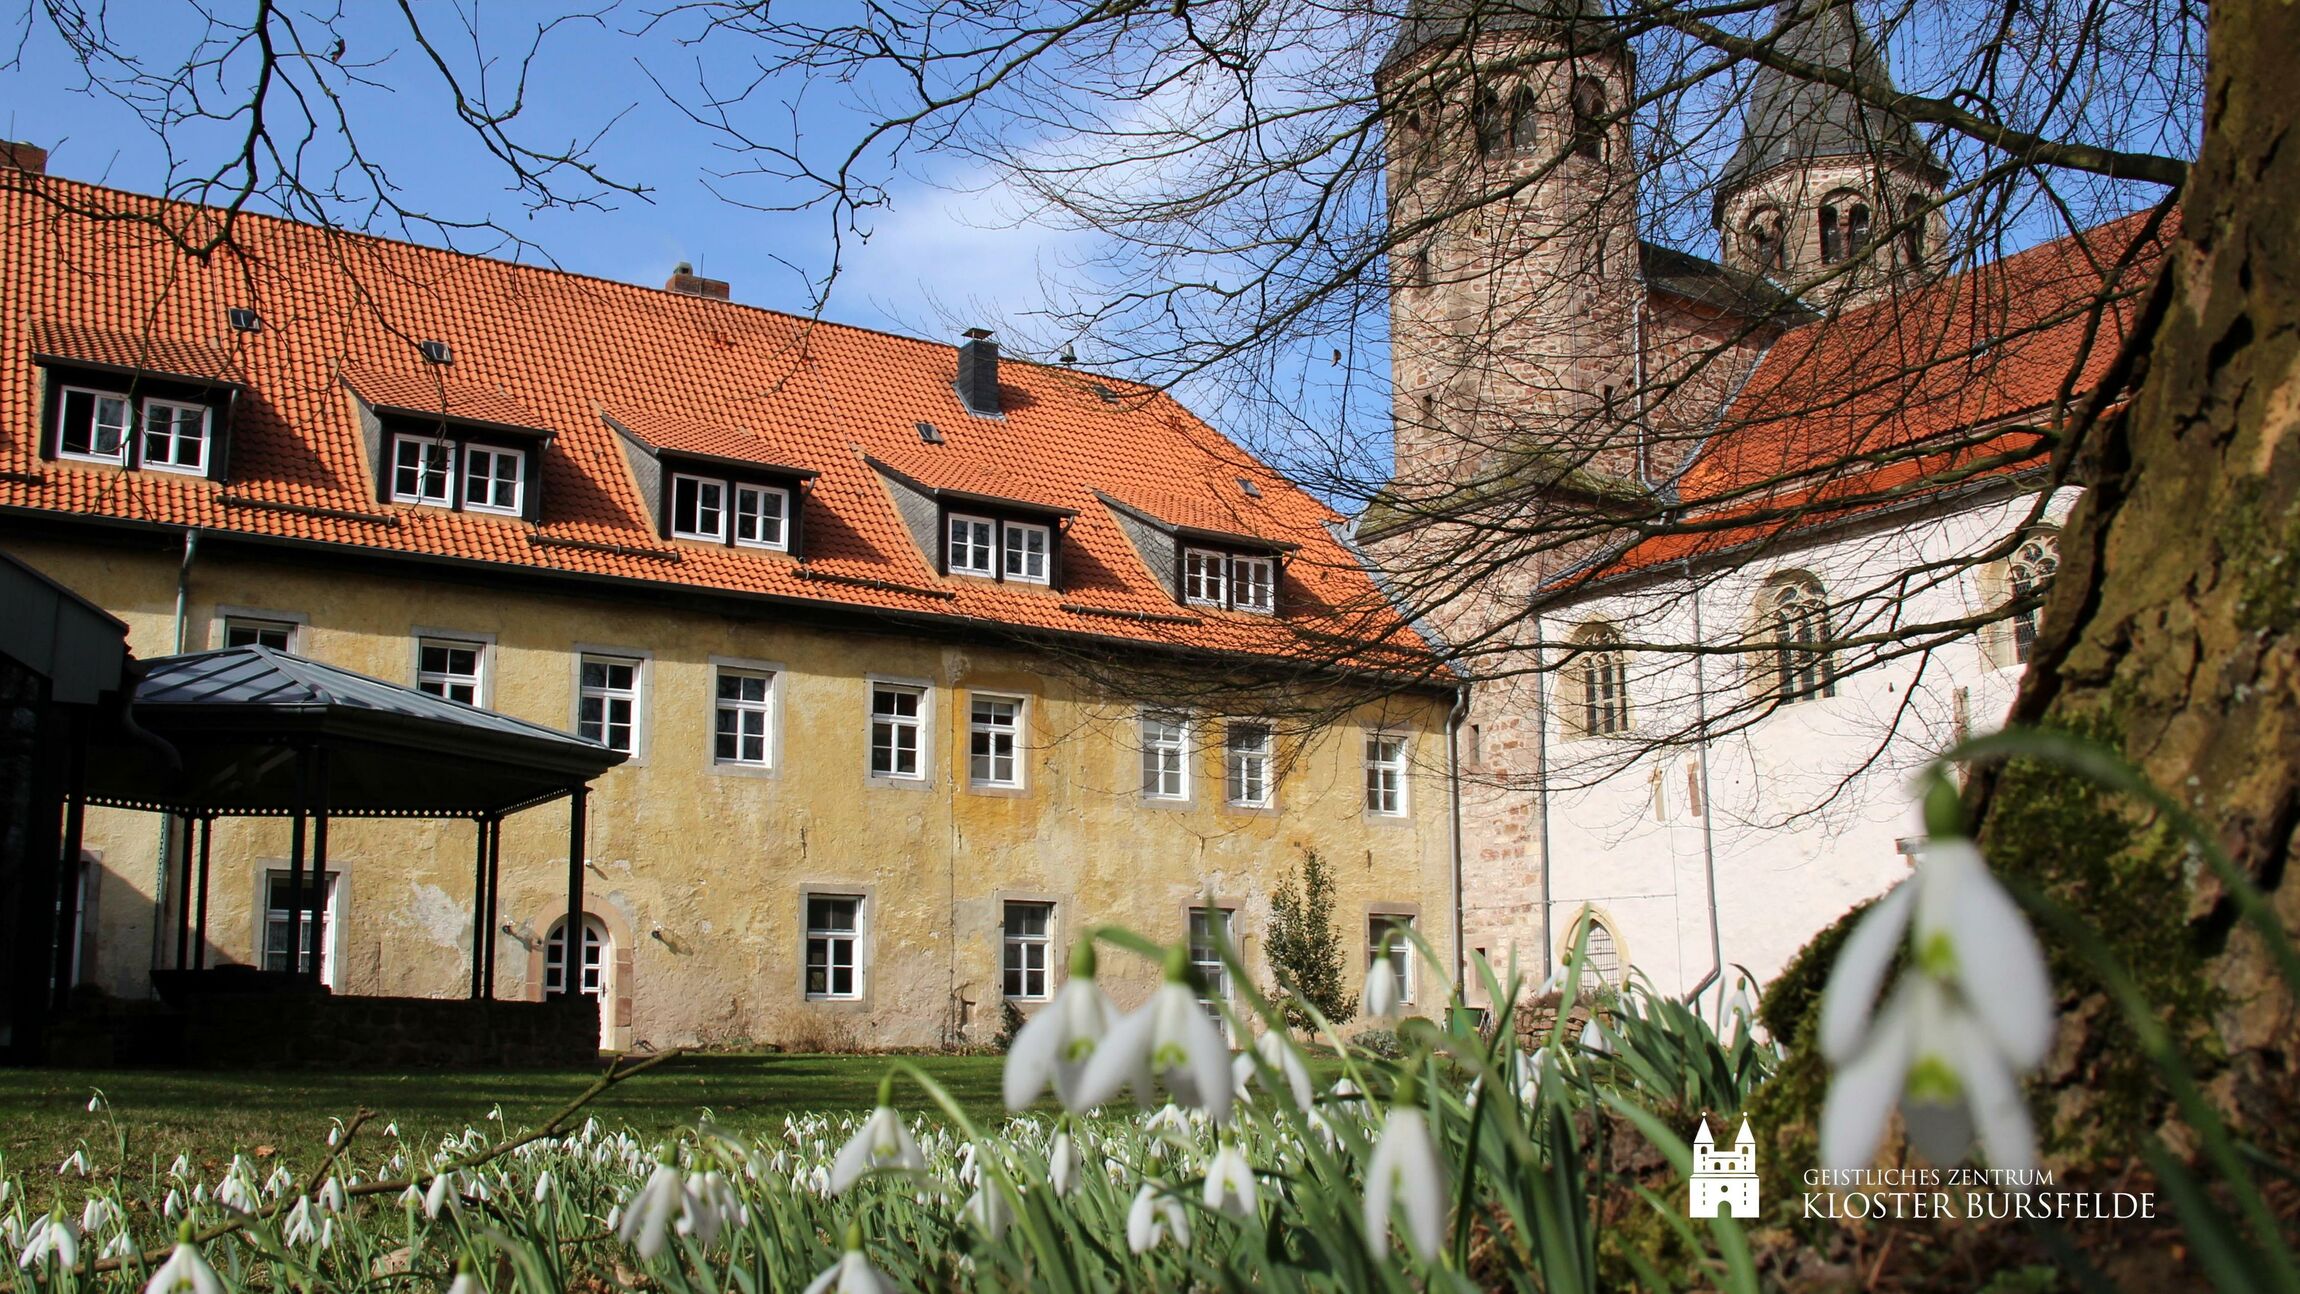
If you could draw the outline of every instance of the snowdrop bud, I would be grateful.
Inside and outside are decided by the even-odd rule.
[[[1402,1207],[1406,1222],[1405,1233],[1409,1248],[1426,1262],[1444,1245],[1448,1190],[1447,1171],[1428,1129],[1426,1114],[1415,1101],[1414,1083],[1409,1076],[1400,1086],[1367,1169],[1363,1221],[1373,1254],[1379,1258],[1387,1255],[1393,1205]]]
[[[624,1243],[632,1244],[642,1261],[651,1260],[664,1247],[671,1222],[684,1208],[684,1189],[678,1171],[669,1161],[667,1148],[649,1179],[625,1204],[617,1235]]]
[[[882,1102],[863,1125],[840,1150],[834,1162],[829,1181],[831,1193],[842,1194],[867,1174],[882,1169],[895,1169],[923,1172],[926,1166],[925,1159],[912,1135],[893,1108],[884,1102],[891,1097],[888,1083],[881,1083]]]
[[[450,1174],[446,1172],[441,1172],[435,1175],[423,1199],[423,1209],[427,1219],[436,1220],[449,1197],[451,1187]]]
[[[994,1243],[1002,1238],[1014,1219],[1012,1212],[1002,1192],[995,1183],[986,1183],[968,1199],[962,1210],[964,1218],[982,1231],[987,1238]]]
[[[1586,1023],[1579,1036],[1579,1045],[1584,1051],[1597,1055],[1610,1055],[1614,1049],[1609,1036],[1599,1025],[1597,1020],[1593,1015]]]
[[[844,1251],[838,1261],[817,1276],[804,1290],[802,1294],[891,1294],[895,1288],[891,1280],[871,1266],[863,1253],[859,1224],[850,1221],[846,1233]]]
[[[1057,1196],[1068,1196],[1078,1187],[1083,1164],[1081,1156],[1069,1131],[1065,1129],[1057,1132],[1048,1154],[1049,1183]]]
[[[1366,976],[1361,997],[1361,1012],[1369,1018],[1382,1019],[1395,1016],[1401,1007],[1402,990],[1391,955],[1391,935],[1385,934]]]
[[[347,1200],[343,1186],[337,1178],[331,1176],[323,1185],[316,1199],[320,1208],[329,1213],[342,1213],[347,1207]]]

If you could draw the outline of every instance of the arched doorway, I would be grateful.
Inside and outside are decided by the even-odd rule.
[[[583,919],[582,942],[576,980],[576,990],[599,1001],[601,1050],[613,1050],[618,995],[615,980],[615,949],[608,929],[597,916],[586,913]],[[550,929],[544,947],[543,990],[545,997],[561,993],[566,986],[567,965],[566,917],[562,916]]]

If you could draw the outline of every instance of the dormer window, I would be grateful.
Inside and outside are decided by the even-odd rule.
[[[1267,614],[1274,611],[1276,572],[1275,560],[1265,557],[1232,556],[1230,560],[1232,597],[1234,608]]]
[[[395,502],[512,516],[525,515],[528,451],[502,446],[460,442],[450,437],[400,433],[392,437],[389,499]]]
[[[1007,521],[1004,527],[1004,571],[1007,579],[1035,583],[1049,583],[1049,557],[1051,546],[1051,531],[1048,526]]]
[[[62,393],[62,409],[58,431],[58,453],[60,457],[79,460],[118,463],[124,462],[131,423],[131,402],[123,396],[76,388],[66,388]]]
[[[1185,550],[1184,565],[1184,600],[1192,605],[1226,606],[1228,601],[1228,555],[1220,551],[1194,548]]]
[[[68,385],[59,389],[55,447],[58,458],[199,475],[208,473],[213,410],[205,404],[152,397],[137,399],[121,393]]]
[[[995,577],[997,573],[995,562],[995,524],[988,518],[952,513],[948,519],[947,567],[950,574]]]
[[[788,550],[790,491],[785,487],[675,471],[671,476],[671,498],[668,523],[670,537],[781,551]]]

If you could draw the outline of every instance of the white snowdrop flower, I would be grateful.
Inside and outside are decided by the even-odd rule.
[[[189,1239],[188,1234],[181,1238],[168,1257],[143,1287],[143,1294],[224,1294],[227,1287]]]
[[[327,1146],[334,1147],[340,1143],[342,1132],[340,1122],[329,1129],[325,1138]]]
[[[423,1198],[423,1209],[427,1219],[436,1220],[450,1196],[452,1184],[450,1174],[443,1171],[435,1175]]]
[[[317,1196],[318,1206],[324,1211],[330,1213],[340,1213],[346,1210],[348,1203],[343,1184],[332,1175],[322,1186]]]
[[[1337,1134],[1331,1123],[1320,1111],[1313,1109],[1305,1115],[1305,1121],[1313,1134],[1317,1136],[1329,1151],[1337,1147]]]
[[[266,1194],[276,1197],[293,1185],[293,1178],[283,1165],[278,1167],[267,1177],[262,1189]]]
[[[463,1175],[462,1184],[466,1192],[482,1202],[492,1199],[494,1193],[484,1176],[468,1173]]]
[[[1563,993],[1569,969],[1562,963],[1545,978],[1535,992],[1537,999]]]
[[[87,1112],[92,1113],[100,1112],[104,1108],[106,1103],[100,1089],[94,1091],[86,1105]]]
[[[1146,1252],[1171,1236],[1177,1245],[1187,1248],[1190,1243],[1190,1232],[1187,1214],[1180,1202],[1167,1194],[1155,1183],[1145,1182],[1138,1191],[1129,1210],[1127,1224],[1128,1245],[1131,1251],[1138,1254]]]
[[[114,1233],[104,1244],[100,1251],[100,1257],[108,1259],[124,1258],[136,1251],[131,1237],[127,1231],[123,1230]]]
[[[1596,1055],[1611,1055],[1614,1049],[1608,1032],[1601,1028],[1594,1014],[1585,1024],[1579,1036],[1578,1045],[1583,1051]]]
[[[171,1188],[167,1193],[163,1201],[162,1209],[163,1217],[170,1220],[176,1219],[184,1210],[184,1202],[177,1188]]]
[[[1116,1006],[1095,981],[1095,958],[1090,930],[1073,951],[1070,975],[1052,998],[1018,1030],[1009,1049],[1003,1075],[1004,1098],[1011,1111],[1027,1108],[1051,1085],[1058,1100],[1073,1112],[1087,1107],[1077,1099],[1079,1082],[1091,1057],[1120,1019]]]
[[[1078,1187],[1083,1166],[1082,1157],[1069,1131],[1064,1129],[1056,1133],[1048,1153],[1049,1183],[1057,1196],[1068,1196]]]
[[[1821,1114],[1821,1159],[1828,1168],[1861,1168],[1872,1162],[1896,1102],[1917,1149],[1937,1164],[1958,1163],[1978,1137],[1992,1167],[2023,1170],[2036,1164],[2034,1128],[2018,1080],[2042,1062],[2053,1040],[2053,999],[2042,951],[2022,914],[1969,841],[1936,832],[1912,876],[1876,904],[1847,937],[1823,995],[1817,1036],[1823,1054],[1836,1068]],[[1876,1000],[1905,934],[1911,950],[1910,966],[1880,1010]]]
[[[549,1169],[545,1169],[538,1174],[534,1187],[534,1198],[537,1203],[545,1202],[549,1197],[555,1185],[555,1178]]]
[[[240,1212],[254,1212],[258,1207],[259,1202],[253,1189],[249,1187],[244,1178],[234,1172],[227,1174],[217,1191],[215,1198],[220,1204]]]
[[[171,1163],[168,1172],[171,1177],[180,1180],[185,1179],[191,1169],[186,1154],[179,1153]]]
[[[1185,1114],[1178,1105],[1169,1102],[1150,1115],[1144,1123],[1145,1131],[1158,1136],[1188,1137],[1191,1126]]]
[[[84,1152],[76,1148],[59,1166],[57,1172],[59,1176],[75,1176],[84,1178],[90,1175],[90,1168]]]
[[[1206,1170],[1203,1199],[1206,1207],[1243,1218],[1258,1214],[1258,1189],[1253,1169],[1237,1145],[1225,1138]]]
[[[1373,1019],[1385,1019],[1396,1015],[1402,1004],[1402,989],[1391,954],[1390,936],[1386,933],[1365,978],[1360,1003],[1361,1014]]]
[[[740,1224],[748,1217],[738,1197],[722,1173],[714,1169],[689,1176],[683,1187],[683,1204],[676,1228],[680,1234],[694,1236],[705,1248],[714,1244],[721,1230],[728,1224]]]
[[[36,1220],[31,1228],[18,1261],[19,1268],[28,1270],[50,1256],[63,1267],[76,1267],[80,1258],[77,1230],[64,1220],[60,1213],[51,1213]]]
[[[996,1183],[986,1183],[973,1193],[962,1208],[962,1217],[980,1230],[994,1244],[1003,1237],[1013,1220],[1012,1209]]]
[[[483,1294],[483,1289],[472,1272],[465,1267],[459,1266],[457,1273],[446,1290],[446,1294]]]
[[[1233,1100],[1228,1047],[1220,1028],[1201,1005],[1187,978],[1189,965],[1185,950],[1176,949],[1169,959],[1166,979],[1142,1008],[1122,1019],[1095,1050],[1079,1082],[1078,1103],[1088,1108],[1105,1104],[1130,1085],[1138,1099],[1146,1098],[1153,1079],[1178,1103],[1203,1109],[1217,1122],[1227,1120]]]
[[[84,1234],[93,1235],[120,1220],[121,1215],[117,1205],[107,1196],[91,1196],[84,1204],[80,1222],[80,1231]]]
[[[1337,1080],[1328,1093],[1332,1099],[1338,1101],[1353,1101],[1361,1096],[1361,1089],[1351,1080],[1346,1077]]]
[[[963,1185],[972,1186],[978,1184],[979,1174],[976,1162],[976,1147],[969,1142],[960,1152],[954,1177]]]
[[[821,1196],[833,1195],[832,1180],[828,1171],[824,1165],[818,1163],[806,1174],[806,1184],[808,1189]]]
[[[424,1194],[420,1186],[412,1182],[398,1195],[398,1200],[402,1207],[410,1212],[422,1209]]]
[[[869,1172],[888,1168],[922,1172],[926,1166],[925,1159],[912,1135],[893,1108],[885,1103],[891,1096],[891,1083],[881,1082],[881,1101],[870,1117],[840,1150],[833,1164],[829,1182],[832,1193],[842,1194]]]
[[[400,1132],[396,1121],[392,1121],[387,1123],[385,1130],[386,1135],[395,1139],[399,1138]]]
[[[1732,1035],[1736,1040],[1751,1029],[1757,1017],[1756,1004],[1750,992],[1750,984],[1746,976],[1738,976],[1735,991],[1726,1004],[1726,1013],[1732,1028]]]
[[[658,1163],[651,1176],[625,1204],[616,1235],[625,1243],[634,1245],[641,1260],[652,1260],[664,1246],[670,1225],[684,1207],[684,1189],[680,1173],[667,1161]]]
[[[1314,1090],[1309,1069],[1299,1052],[1280,1028],[1273,1028],[1263,1032],[1255,1041],[1254,1052],[1283,1078],[1298,1107],[1308,1110],[1314,1102]]]
[[[862,1251],[859,1224],[849,1222],[843,1254],[832,1266],[821,1273],[804,1289],[803,1294],[893,1294],[896,1288],[892,1281],[870,1264]]]
[[[207,1185],[203,1182],[194,1185],[191,1200],[193,1207],[197,1208],[205,1205],[208,1199]]]
[[[313,1218],[309,1199],[299,1197],[286,1217],[282,1232],[283,1239],[290,1245],[304,1245],[314,1243],[320,1234]]]
[[[1405,1234],[1409,1249],[1424,1261],[1431,1259],[1444,1243],[1448,1193],[1447,1170],[1429,1131],[1425,1112],[1415,1104],[1411,1080],[1402,1082],[1367,1168],[1363,1222],[1373,1254],[1379,1258],[1387,1255],[1393,1204],[1405,1212]]]

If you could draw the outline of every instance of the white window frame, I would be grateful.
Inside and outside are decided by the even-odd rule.
[[[613,952],[611,933],[600,918],[585,911],[581,916],[582,932],[577,959],[577,992],[584,996],[604,999],[609,982]],[[562,910],[552,923],[544,941],[543,994],[548,997],[563,993],[566,980],[566,915]],[[557,967],[553,965],[553,950],[559,954]],[[552,982],[555,970],[559,978],[557,983]]]
[[[416,685],[418,690],[449,700],[458,700],[446,693],[446,688],[468,685],[471,690],[471,699],[460,702],[478,708],[483,707],[487,699],[488,644],[481,640],[456,638],[444,635],[422,634],[417,637]],[[450,651],[469,650],[473,656],[473,671],[468,677],[425,668],[424,657],[426,651],[436,648]]]
[[[645,657],[604,651],[580,651],[577,658],[577,702],[576,733],[585,737],[584,701],[601,701],[598,737],[586,737],[636,758],[640,754],[643,735],[645,674],[648,662]],[[584,678],[585,672],[592,663],[607,667],[626,666],[632,671],[628,689],[589,684]],[[615,746],[606,739],[613,724],[609,718],[611,704],[617,700],[628,700],[628,746]]]
[[[1218,1020],[1222,1019],[1221,1009],[1230,999],[1232,991],[1228,965],[1221,959],[1221,943],[1231,941],[1236,909],[1219,906],[1193,905],[1189,910],[1186,922],[1186,939],[1190,964],[1203,986],[1204,992],[1197,1000]]]
[[[136,401],[121,393],[80,386],[58,387],[57,401],[56,450],[59,459],[85,462],[126,465],[131,440],[140,433],[141,424]],[[96,443],[94,432],[100,425],[97,414],[103,400],[115,401],[123,408],[124,420],[118,449],[110,454],[69,450],[65,446],[65,418],[70,396],[83,393],[97,403],[90,408],[90,444]]]
[[[1274,732],[1269,724],[1256,721],[1233,721],[1227,725],[1224,742],[1225,797],[1231,807],[1262,809],[1274,803]],[[1250,746],[1240,744],[1240,737],[1248,734],[1258,734],[1259,741]],[[1257,786],[1258,792],[1247,794]]]
[[[1368,815],[1391,818],[1403,818],[1408,814],[1407,771],[1409,753],[1407,739],[1400,733],[1376,731],[1365,734],[1365,808]]]
[[[968,772],[970,785],[977,788],[1011,790],[1024,788],[1025,780],[1023,735],[1028,706],[1027,697],[1013,694],[978,692],[969,696],[969,723]],[[1007,722],[1003,724],[984,717],[981,707],[986,704],[1012,706]],[[1006,777],[996,776],[1000,756],[997,746],[1003,736],[1005,743]],[[989,745],[987,752],[980,748],[987,738]]]
[[[1401,932],[1392,943],[1389,954],[1398,980],[1401,1002],[1409,1004],[1414,1000],[1415,965],[1418,960],[1413,944],[1403,937],[1404,932],[1412,931],[1417,923],[1414,915],[1409,913],[1377,910],[1369,913],[1367,920],[1367,967],[1372,967],[1381,947],[1381,937],[1392,928]]]
[[[1277,583],[1277,566],[1274,557],[1230,556],[1230,590],[1234,609],[1261,614],[1274,614]],[[1255,579],[1246,578],[1249,572],[1258,575]],[[1249,601],[1248,592],[1257,595]]]
[[[715,663],[712,678],[712,725],[710,734],[712,762],[717,766],[759,770],[773,770],[776,762],[776,719],[780,674],[775,670]],[[761,682],[761,697],[755,699],[745,696],[730,698],[724,695],[724,685],[729,679]],[[726,733],[724,723],[729,714],[736,717],[736,754],[730,757],[720,750],[720,740]],[[756,719],[760,756],[755,759],[743,757],[744,742],[753,735],[743,729],[745,719]]]
[[[457,442],[451,438],[401,432],[392,434],[389,469],[391,501],[428,506],[453,507],[457,492],[459,456]],[[444,452],[446,458],[437,473],[441,489],[436,495],[427,492],[427,485],[433,474],[427,463],[419,460],[417,467],[417,489],[412,492],[402,490],[400,479],[403,466],[401,459],[402,447],[412,445],[426,451],[436,449]]]
[[[947,515],[944,536],[947,572],[951,574],[995,579],[998,569],[998,522],[988,517],[953,512]],[[982,559],[979,565],[960,563],[961,552],[967,555],[970,563],[973,556],[978,552]],[[960,543],[957,533],[962,526],[966,531],[965,543]]]
[[[231,640],[234,629],[245,629],[261,632],[285,630],[286,646],[278,649],[296,655],[302,654],[299,647],[305,626],[301,621],[279,615],[255,613],[227,612],[221,616],[216,642],[219,649],[233,646]]]
[[[789,489],[734,481],[732,485],[733,503],[730,534],[736,546],[778,551],[788,551],[792,497]],[[772,539],[757,537],[745,538],[743,532],[747,500],[762,504],[769,496],[775,500],[775,510],[772,517],[775,533]],[[752,508],[749,515],[763,522],[767,515],[762,508]]]
[[[143,438],[137,445],[136,462],[139,467],[191,475],[205,475],[208,469],[212,427],[212,408],[202,403],[147,397],[136,419],[136,435]],[[156,459],[147,452],[151,433],[148,420],[154,409],[197,413],[200,427],[196,437],[197,458],[190,462],[181,462],[172,456],[179,439],[172,417],[166,434],[171,456]]]
[[[1220,550],[1197,548],[1184,548],[1184,597],[1187,604],[1221,607],[1228,606],[1228,576],[1227,555]]]
[[[459,446],[462,459],[460,478],[461,509],[465,511],[508,516],[523,516],[526,488],[526,456],[522,451],[494,444],[464,443]],[[493,502],[494,488],[504,480],[492,468],[507,461],[510,465],[511,502],[507,505]],[[481,482],[487,484],[486,501],[475,502],[471,497],[472,485]],[[475,464],[483,460],[490,464],[491,470],[484,476],[475,471]]]
[[[1001,524],[1001,564],[1005,580],[1041,584],[1050,583],[1053,532],[1050,526],[1021,522],[1008,521]],[[1025,541],[1034,536],[1040,545],[1033,553]],[[1035,570],[1030,560],[1036,557]]]
[[[341,902],[344,888],[342,871],[330,870],[325,873],[325,889],[320,909],[321,931],[320,982],[332,989],[337,986],[336,942],[341,928]],[[259,968],[269,970],[272,963],[271,933],[275,925],[288,925],[290,908],[273,906],[273,884],[275,880],[283,889],[293,880],[293,869],[285,866],[266,866],[263,873],[262,896],[263,908],[257,962]],[[286,952],[287,967],[291,972],[301,967],[308,948],[310,912],[306,912],[296,931],[299,946]],[[313,873],[308,867],[304,874],[305,887],[309,887]]]
[[[1032,1002],[1048,1000],[1052,995],[1054,980],[1052,961],[1057,905],[1049,900],[1008,900],[1003,903],[1001,914],[1001,991],[1007,1000]],[[1036,909],[1044,914],[1044,928],[1036,934],[1018,933],[1014,919],[1017,909]],[[1031,991],[1033,975],[1036,979],[1037,991]],[[1019,982],[1020,992],[1008,986]]]
[[[864,996],[867,970],[865,936],[868,918],[868,896],[860,892],[808,891],[802,893],[802,992],[808,1001],[858,1001]],[[846,928],[815,925],[815,906],[818,901],[853,903],[852,925]],[[834,950],[844,945],[851,979],[848,992],[834,990],[832,972],[836,965]],[[814,990],[808,982],[816,965],[817,942],[822,943],[824,975],[822,991]]]
[[[722,543],[726,541],[730,516],[730,495],[728,483],[723,479],[684,473],[673,473],[671,486],[672,494],[669,512],[671,537]],[[680,511],[678,493],[682,484],[692,484],[696,491],[695,519],[700,523],[704,510],[703,493],[706,489],[717,492],[716,502],[710,509],[716,520],[715,528],[706,530],[698,527],[682,528],[679,519]]]
[[[1187,715],[1145,710],[1140,716],[1138,729],[1141,753],[1141,786],[1143,798],[1154,802],[1182,803],[1190,801],[1189,751],[1190,723]]]
[[[929,777],[929,727],[931,688],[925,683],[901,680],[871,678],[866,706],[866,775],[872,782],[925,783]],[[917,702],[913,715],[881,714],[876,701],[881,693],[913,696]],[[898,771],[900,761],[890,756],[901,749],[896,735],[907,730],[910,734],[914,768],[908,772]],[[882,724],[889,730],[890,769],[881,772],[878,767],[879,734]]]

